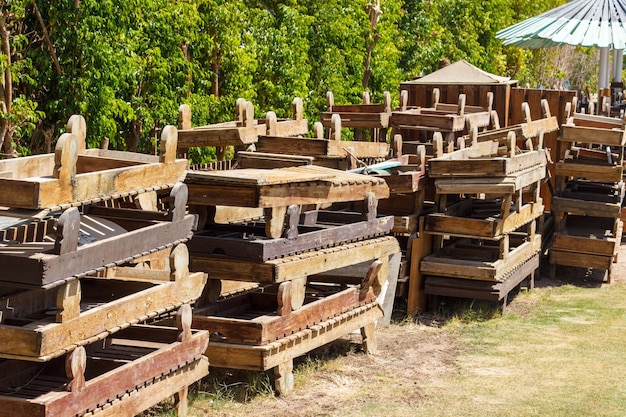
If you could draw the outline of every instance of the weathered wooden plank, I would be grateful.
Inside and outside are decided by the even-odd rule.
[[[608,129],[618,129],[623,130],[625,127],[624,122],[621,118],[610,117],[598,115],[591,115],[578,113],[574,113],[572,117],[572,121],[575,126],[584,127],[590,127]]]
[[[561,125],[561,134],[558,140],[565,141],[576,142],[580,143],[599,144],[613,146],[626,146],[626,135],[625,130],[614,129],[612,130],[601,128],[576,126],[567,124]]]
[[[309,156],[326,155],[327,153],[328,140],[324,139],[306,138],[281,137],[277,136],[267,136],[260,136],[256,147],[258,152],[269,152]]]
[[[558,162],[556,165],[555,172],[558,177],[574,177],[585,178],[594,181],[604,181],[617,182],[621,181],[624,169],[622,165],[612,165],[604,164],[598,165],[590,163],[578,163],[571,160],[564,162]]]
[[[556,249],[551,249],[549,255],[550,259],[549,261],[551,265],[560,265],[578,267],[597,269],[609,269],[614,261],[614,255],[598,255],[567,251],[563,251]]]
[[[586,215],[614,219],[619,217],[621,212],[621,203],[611,203],[600,201],[587,201],[582,199],[570,198],[564,198],[556,196],[552,198],[552,210],[556,213],[569,213],[579,215]]]
[[[331,127],[332,125],[331,119],[333,114],[338,114],[341,119],[341,126],[347,128],[387,128],[389,125],[389,113],[364,113],[342,112],[337,112],[333,111],[331,112],[324,112],[320,113],[320,120],[324,127]]]
[[[261,136],[257,145],[257,150],[261,152],[275,152],[279,153],[312,156],[337,156],[342,157],[346,156],[346,150],[349,150],[356,158],[383,158],[388,156],[389,152],[389,145],[385,142],[343,141],[309,138],[283,137]]]
[[[522,110],[522,103],[526,102],[526,89],[522,88],[512,88],[510,92],[510,105],[511,109],[510,116],[510,121],[507,122],[504,118],[506,125],[517,125],[525,122],[524,117]],[[502,118],[505,115],[501,115]]]
[[[259,136],[267,133],[267,126],[264,124],[256,124],[251,126],[219,125],[198,127],[187,130],[179,130],[178,134],[179,136],[178,147],[183,148],[213,146],[215,147],[224,146],[235,146],[252,144],[257,142]]]
[[[514,176],[489,178],[476,177],[472,178],[437,178],[435,181],[435,189],[438,194],[478,194],[482,193],[491,194],[512,194],[525,187],[532,185],[545,178],[546,171],[538,167],[518,173]]]
[[[411,245],[410,256],[409,279],[409,284],[407,306],[407,315],[413,315],[426,310],[426,295],[424,291],[424,281],[425,277],[420,270],[420,264],[423,258],[432,253],[432,235],[424,232],[424,221],[420,220],[419,232],[418,236],[414,239]]]

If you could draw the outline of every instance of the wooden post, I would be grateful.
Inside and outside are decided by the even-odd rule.
[[[192,324],[192,310],[189,304],[184,304],[179,309],[176,316],[176,325],[180,332],[178,337],[178,341],[183,343],[191,338],[192,334],[191,326]],[[178,417],[184,417],[187,415],[188,405],[188,386],[185,385],[181,390],[174,394],[174,399],[177,410]]]
[[[424,290],[424,277],[421,273],[419,268],[421,260],[427,255],[432,252],[432,235],[424,232],[424,218],[420,217],[418,237],[413,240],[411,247],[409,282],[407,310],[407,315],[411,316],[426,310],[427,299]]]

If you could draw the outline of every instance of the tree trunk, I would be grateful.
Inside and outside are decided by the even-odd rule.
[[[0,17],[0,40],[2,47],[2,52],[6,57],[6,69],[2,75],[1,84],[1,100],[2,98],[1,109],[4,114],[10,114],[12,110],[12,88],[11,61],[11,51],[9,39],[10,34],[7,28],[7,11],[4,11]],[[12,133],[11,124],[8,118],[3,118],[0,127],[0,132],[4,153],[9,157],[16,157],[17,155],[12,142]]]
[[[138,147],[142,131],[143,125],[141,121],[137,120],[131,122],[130,131],[130,135],[128,143],[128,150],[132,152],[137,152]]]
[[[377,34],[370,43],[367,48],[366,55],[366,60],[364,66],[365,67],[363,80],[362,81],[362,86],[364,90],[367,90],[370,78],[372,73],[371,66],[371,58],[373,49],[380,38],[380,34]]]
[[[219,88],[219,74],[220,68],[219,57],[219,45],[217,42],[217,31],[216,27],[211,29],[211,34],[214,40],[216,41],[216,45],[212,52],[211,67],[213,74],[212,93],[215,97],[219,98],[220,91]]]
[[[54,65],[55,70],[57,75],[63,75],[63,72],[57,57],[56,52],[48,33],[47,29],[37,5],[36,0],[32,0],[33,9],[41,28],[43,37],[51,55]]]

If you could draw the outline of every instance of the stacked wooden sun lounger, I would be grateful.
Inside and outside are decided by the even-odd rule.
[[[500,128],[497,113],[492,109],[493,97],[491,92],[487,92],[487,107],[465,105],[465,95],[460,93],[457,104],[439,103],[439,89],[433,89],[433,105],[427,108],[407,106],[408,92],[402,91],[400,107],[392,112],[390,122],[395,132],[403,136],[405,144],[422,143],[432,143],[433,132],[438,132],[444,137],[444,144],[448,152],[459,148],[458,140],[462,135],[467,134],[472,126],[482,130],[489,128],[496,129]],[[432,155],[431,151],[426,154]]]
[[[543,206],[539,191],[540,185],[546,174],[546,156],[542,146],[542,134],[535,143],[529,142],[525,150],[518,149],[516,135],[512,132],[508,132],[505,139],[478,142],[475,137],[473,145],[429,160],[429,175],[435,179],[436,205],[434,212],[426,215],[424,231],[433,237],[433,253],[423,258],[420,264],[420,274],[424,276],[424,290],[426,294],[485,299],[506,302],[507,294],[527,277],[531,277],[531,287],[534,271],[538,268],[541,245],[541,235],[536,232],[537,220],[543,215]]]
[[[237,100],[236,110],[238,118],[234,121],[213,124],[204,126],[192,127],[191,122],[191,108],[186,104],[179,107],[179,138],[178,147],[180,155],[186,155],[189,147],[215,147],[218,160],[224,160],[226,148],[232,145],[237,150],[244,150],[256,143],[260,135],[292,136],[308,134],[308,121],[303,118],[303,108],[302,99],[296,97],[293,101],[293,119],[283,118],[278,119],[274,112],[267,112],[265,119],[254,119],[254,105],[250,102],[241,98]]]
[[[390,273],[389,259],[400,251],[396,239],[387,235],[393,226],[393,217],[376,215],[377,201],[388,196],[389,190],[384,181],[378,178],[310,165],[276,169],[239,169],[215,172],[189,172],[186,181],[191,194],[189,200],[205,219],[189,244],[192,270],[206,272],[209,278],[205,292],[194,308],[194,327],[209,330],[213,336],[207,354],[213,366],[254,370],[275,369],[277,391],[284,394],[293,387],[293,358],[361,328],[367,351],[375,350],[374,323],[384,315],[377,299]],[[334,203],[355,201],[364,200],[362,212],[329,211],[324,208]],[[227,294],[221,284],[232,280],[259,284],[255,289]],[[261,217],[252,221],[242,221],[241,212],[244,208],[261,210]]]
[[[332,119],[334,114],[340,118],[342,127],[354,129],[354,140],[359,141],[368,140],[372,142],[387,142],[387,132],[390,125],[391,107],[391,97],[388,91],[383,93],[383,103],[377,104],[371,103],[369,93],[363,93],[363,104],[344,104],[338,105],[334,103],[334,96],[332,92],[328,90],[327,95],[327,110],[320,113],[320,119],[323,126],[327,128],[333,128],[335,123]],[[366,138],[365,131],[369,131],[369,138]]]
[[[204,354],[208,341],[207,332],[191,330],[191,304],[200,296],[205,280],[203,274],[188,272],[189,256],[184,242],[190,238],[195,218],[186,214],[187,190],[183,182],[187,160],[176,160],[176,128],[167,126],[162,133],[160,157],[85,148],[85,127],[83,117],[73,117],[68,124],[67,133],[60,137],[54,154],[0,161],[2,215],[20,218],[0,232],[0,298],[0,369],[0,416],[134,415],[176,393],[179,398],[179,412],[185,414],[187,386],[208,374],[208,362]],[[140,323],[178,310],[179,329],[149,326]],[[143,205],[166,206],[162,211],[114,207],[113,202],[121,198],[134,199]]]
[[[261,136],[256,146],[256,152],[248,153],[239,153],[242,168],[259,168],[314,164],[330,168],[345,170],[357,168],[358,163],[373,163],[383,161],[389,156],[391,146],[386,142],[379,142],[359,140],[347,141],[341,138],[342,120],[339,114],[333,114],[330,118],[328,134],[326,136],[322,125],[319,121],[314,126],[315,138],[287,136]],[[273,165],[261,165],[262,161],[272,161]]]
[[[554,237],[550,250],[551,272],[554,276],[556,265],[563,265],[606,270],[607,281],[611,282],[612,265],[617,259],[617,253],[621,240],[623,224],[620,218],[624,194],[623,169],[624,156],[623,148],[626,143],[622,119],[580,114],[576,114],[563,125],[559,141],[564,144],[563,158],[556,164],[557,191],[552,200],[552,212],[556,219]]]

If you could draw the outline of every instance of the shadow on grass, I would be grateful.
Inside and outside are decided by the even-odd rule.
[[[550,265],[547,258],[543,258],[541,264],[538,275],[536,273],[535,283],[535,287],[539,288],[554,287],[559,287],[565,285],[571,285],[582,288],[600,288],[605,282],[607,271],[603,269],[594,269],[561,265],[557,265],[554,278],[550,277]]]
[[[401,325],[404,322],[410,322],[433,327],[441,327],[452,320],[459,320],[463,322],[473,322],[489,320],[502,315],[502,304],[494,301],[439,296],[433,298],[429,301],[428,310],[411,317],[406,317],[406,300],[397,298],[392,317],[392,323]]]

